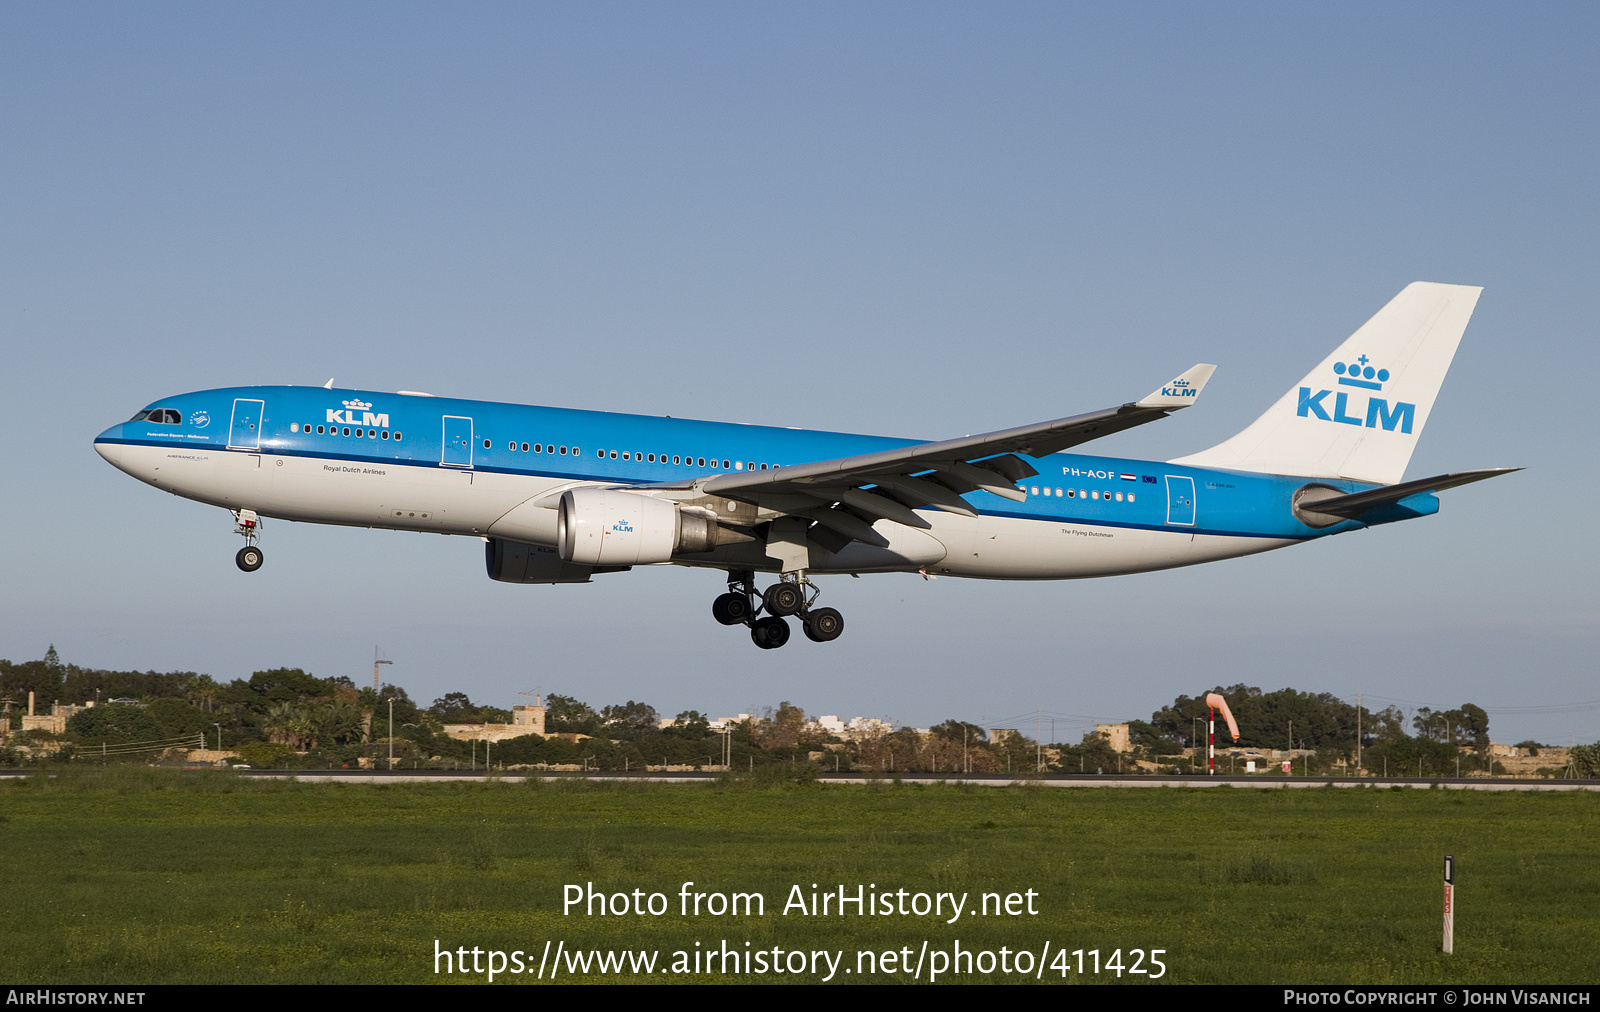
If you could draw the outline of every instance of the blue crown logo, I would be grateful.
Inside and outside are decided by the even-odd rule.
[[[1348,364],[1340,362],[1334,364],[1333,370],[1341,378],[1337,381],[1341,385],[1352,386],[1374,390],[1382,390],[1382,383],[1390,378],[1389,370],[1376,368],[1370,364],[1368,357],[1363,354],[1354,362]]]

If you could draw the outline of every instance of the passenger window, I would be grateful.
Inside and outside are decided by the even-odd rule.
[[[529,444],[525,442],[521,444],[521,452],[529,452]]]
[[[342,434],[347,437],[351,435],[351,431],[348,427],[342,428]]]
[[[559,448],[560,455],[566,455],[568,452],[568,448],[564,445]]]
[[[291,423],[291,432],[295,433],[299,431],[299,423]]]
[[[388,430],[382,430],[382,437],[385,441],[390,438],[390,434]]]
[[[325,430],[324,425],[319,425],[315,428],[318,434],[324,434]]]
[[[483,441],[483,447],[488,450],[491,446],[491,442],[488,438]]]
[[[357,428],[354,433],[356,438],[362,438],[364,434],[362,429]]]
[[[396,441],[400,441],[403,435],[397,430],[393,435],[393,439]]]

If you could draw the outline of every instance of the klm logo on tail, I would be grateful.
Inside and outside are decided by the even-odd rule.
[[[1200,388],[1194,386],[1189,380],[1179,377],[1161,388],[1161,396],[1168,397],[1197,397]]]
[[[1360,407],[1351,405],[1352,394],[1346,391],[1318,390],[1314,394],[1311,388],[1302,386],[1299,390],[1296,415],[1300,417],[1315,417],[1325,421],[1394,431],[1397,425],[1402,433],[1411,434],[1414,422],[1415,404],[1397,401],[1391,408],[1386,398],[1368,395],[1363,417]],[[1367,356],[1361,355],[1356,361],[1348,364],[1336,362],[1332,369],[1338,377],[1336,385],[1378,391],[1390,377],[1390,371],[1370,365]],[[1331,416],[1324,400],[1331,394],[1335,394]],[[1353,406],[1356,413],[1349,413]]]

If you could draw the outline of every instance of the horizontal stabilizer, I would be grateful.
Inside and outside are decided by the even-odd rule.
[[[1451,473],[1314,501],[1299,500],[1296,505],[1297,513],[1326,514],[1331,518],[1354,518],[1374,508],[1393,504],[1412,496],[1451,488],[1521,470],[1523,468],[1492,468]]]

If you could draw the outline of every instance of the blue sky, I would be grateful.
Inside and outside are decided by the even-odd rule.
[[[792,700],[811,712],[1010,724],[1041,709],[1072,739],[1086,720],[1138,719],[1177,694],[1238,682],[1429,706],[1485,705],[1496,740],[1595,741],[1600,727],[1597,652],[1594,424],[1585,398],[1597,368],[1597,12],[1589,5],[964,5],[888,4],[10,5],[0,11],[0,328],[5,478],[0,657],[37,658],[50,643],[80,665],[205,671],[224,679],[283,664],[362,679],[377,643],[396,664],[384,672],[424,702],[453,688],[507,707],[526,689],[724,714]],[[1486,287],[1408,477],[1479,466],[1526,465],[1522,474],[1445,493],[1438,516],[1231,563],[1110,580],[1010,585],[892,576],[824,583],[849,626],[837,644],[762,652],[708,616],[718,574],[651,568],[577,587],[515,587],[487,581],[476,540],[277,523],[266,530],[267,567],[241,575],[226,513],[152,491],[106,466],[89,448],[94,433],[166,393],[255,382],[346,386],[937,438],[1070,414],[1124,401],[1197,360],[1221,367],[1197,408],[1095,445],[1095,451],[1164,460],[1226,439],[1413,279]]]

